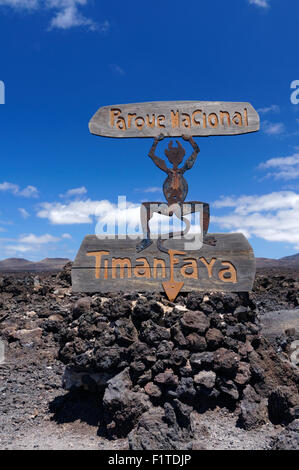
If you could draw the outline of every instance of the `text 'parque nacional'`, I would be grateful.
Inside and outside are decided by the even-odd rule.
[[[166,136],[179,136],[183,134],[189,134],[194,136],[229,135],[242,134],[257,131],[260,125],[258,114],[249,103],[217,102],[178,102],[159,102],[106,106],[99,109],[90,122],[89,127],[92,134],[114,137],[152,137],[162,133]]]

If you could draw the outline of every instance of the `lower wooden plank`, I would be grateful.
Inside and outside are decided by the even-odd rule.
[[[182,284],[180,290],[184,292],[197,291],[220,291],[227,292],[250,291],[254,282],[255,272],[255,260],[253,251],[248,241],[243,234],[209,234],[216,239],[216,246],[203,245],[200,250],[188,250],[184,249],[186,240],[166,240],[165,247],[169,249],[169,253],[162,252],[158,249],[155,240],[152,245],[140,253],[136,253],[136,245],[140,240],[123,239],[101,240],[93,235],[86,236],[83,241],[73,265],[72,274],[72,284],[74,292],[115,292],[119,291],[130,292],[160,292],[165,289],[164,284],[170,281],[175,285]]]

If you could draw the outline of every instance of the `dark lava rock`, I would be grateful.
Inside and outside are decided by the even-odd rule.
[[[57,278],[58,281],[63,281],[64,284],[68,286],[71,286],[71,271],[73,263],[72,262],[68,262],[60,272],[58,273]]]
[[[193,354],[190,358],[190,363],[192,367],[195,371],[203,369],[209,369],[213,367],[214,361],[214,353],[212,352],[202,352],[204,353],[199,353]]]
[[[274,424],[287,424],[294,420],[295,418],[299,418],[299,402],[297,390],[293,388],[281,386],[273,390],[270,395],[268,399],[268,407],[269,417],[270,421]]]
[[[138,419],[143,413],[149,409],[149,402],[146,394],[132,391],[133,385],[130,378],[129,369],[127,368],[107,382],[107,386],[104,394],[103,401],[105,408],[105,417],[107,425],[107,428],[110,432],[119,436],[127,435],[136,424]]]
[[[239,397],[239,393],[235,383],[231,380],[223,377],[219,377],[217,381],[217,385],[219,389],[223,394],[231,399],[236,401]]]
[[[215,328],[210,328],[207,332],[205,336],[208,350],[213,351],[217,349],[222,345],[223,339],[223,335],[221,331]]]
[[[199,311],[195,311],[193,312],[189,311],[184,313],[183,317],[181,319],[181,323],[183,327],[186,331],[195,331],[195,332],[200,334],[204,334],[209,327],[210,323],[209,319],[207,317],[203,312]]]
[[[216,376],[215,372],[211,371],[207,371],[203,370],[194,376],[194,381],[197,386],[206,388],[207,389],[212,389],[215,385],[216,380]]]
[[[116,337],[120,345],[128,346],[138,340],[138,333],[131,319],[127,318],[121,318],[115,322],[115,331]]]
[[[186,338],[187,342],[187,347],[192,351],[196,351],[201,352],[206,350],[207,346],[207,344],[205,339],[203,336],[199,336],[197,333],[193,332],[194,333],[190,333]]]
[[[161,341],[170,339],[170,331],[167,329],[158,325],[151,320],[150,320],[143,322],[141,331],[140,336],[140,338],[148,344],[150,345],[154,345],[158,346],[159,345]]]
[[[160,398],[162,394],[161,389],[156,385],[152,382],[148,382],[145,386],[144,389],[145,391],[150,397],[155,398]]]
[[[221,373],[230,377],[234,377],[238,369],[240,360],[240,356],[237,354],[224,348],[219,348],[214,354],[214,367],[215,371]]]
[[[149,320],[158,321],[162,317],[163,313],[163,308],[158,302],[154,301],[148,301],[147,299],[141,298],[136,303],[132,313],[132,319],[138,324],[144,321]]]
[[[244,362],[240,362],[239,365],[237,373],[234,379],[234,382],[242,386],[248,383],[251,377],[250,366],[249,364]]]
[[[174,371],[170,369],[166,369],[165,371],[155,376],[154,381],[156,383],[160,385],[164,385],[166,386],[170,385],[177,386],[179,381],[178,378],[173,372]]]
[[[196,395],[196,390],[194,386],[194,382],[193,378],[189,377],[182,377],[182,378],[178,386],[176,391],[177,395],[178,398],[187,399],[193,399]]]
[[[179,326],[180,325],[175,325],[171,327],[171,334],[172,338],[176,345],[183,348],[187,346],[188,343],[187,340],[181,330]]]
[[[174,344],[170,341],[163,340],[159,345],[157,348],[157,358],[160,359],[167,359],[171,357]]]
[[[75,319],[79,318],[82,314],[91,312],[90,311],[91,303],[91,298],[89,297],[79,298],[78,300],[73,307],[73,318]]]
[[[256,428],[266,423],[268,414],[267,409],[267,399],[261,397],[256,393],[254,389],[251,385],[247,385],[243,392],[243,398],[241,402],[239,419],[239,423],[244,429],[248,430]]]
[[[162,450],[187,450],[191,448],[191,439],[189,433],[182,430],[177,422],[168,423],[165,414],[165,410],[160,407],[156,407],[143,414],[138,423],[135,429],[132,430],[128,437],[129,441],[129,446],[131,450],[151,450],[155,449]]]

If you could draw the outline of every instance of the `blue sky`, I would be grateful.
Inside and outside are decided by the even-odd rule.
[[[161,200],[164,176],[153,164],[147,155],[152,139],[110,139],[93,136],[88,132],[88,121],[100,106],[123,103],[162,100],[198,100],[249,101],[260,113],[262,130],[252,135],[196,138],[201,151],[193,170],[187,176],[189,187],[188,199],[210,202],[212,218],[210,232],[230,232],[241,231],[248,236],[257,256],[277,258],[299,252],[299,104],[291,103],[291,82],[299,78],[298,61],[298,33],[299,5],[298,1],[268,0],[190,0],[184,4],[176,0],[161,2],[105,2],[90,0],[0,0],[0,79],[5,83],[5,104],[0,106],[0,258],[19,257],[36,260],[46,257],[74,257],[85,234],[95,233],[96,222],[108,220],[115,211],[119,195],[125,195],[130,207],[128,218],[134,220],[138,217],[138,206],[142,200]]]

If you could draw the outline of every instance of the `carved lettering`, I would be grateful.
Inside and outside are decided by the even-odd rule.
[[[117,108],[114,108],[110,110],[110,126],[113,127],[114,127],[114,124],[115,118],[121,114],[121,110]]]
[[[230,113],[226,111],[220,111],[220,123],[221,125],[225,125],[225,117],[226,119],[226,123],[229,127],[231,124]]]
[[[189,258],[191,259],[186,259],[183,261],[187,263],[183,265],[180,271],[182,276],[186,278],[189,278],[198,279],[198,268],[197,263],[195,259]],[[186,271],[191,269],[192,270],[191,273]]]
[[[126,123],[124,118],[123,117],[119,117],[117,121],[116,122],[116,127],[120,130],[126,130]]]
[[[208,275],[210,279],[212,276],[212,270],[214,265],[216,261],[216,258],[212,258],[210,262],[210,263],[203,257],[202,256],[199,260],[205,265],[208,271]]]
[[[134,269],[134,276],[138,278],[142,278],[144,277],[149,279],[150,277],[151,279],[151,272],[149,264],[146,258],[140,258],[136,259],[136,262],[141,263],[143,263],[140,265],[136,265]]]
[[[153,276],[155,279],[159,276],[157,276],[157,271],[158,267],[160,267],[161,273],[161,277],[165,278],[166,276],[166,265],[165,260],[161,259],[154,258],[153,272]]]
[[[246,126],[247,126],[249,125],[248,120],[248,112],[246,107],[244,110],[244,121]]]
[[[233,264],[227,261],[228,262],[224,262],[220,263],[224,266],[227,266],[227,268],[220,270],[218,274],[219,279],[224,282],[228,282],[237,283],[237,273],[236,269],[233,265]]]
[[[109,251],[96,251],[94,252],[89,252],[88,251],[87,256],[94,256],[95,258],[95,278],[98,279],[100,278],[100,274],[101,262],[102,256],[107,255],[109,255]]]
[[[200,110],[195,110],[192,114],[192,124],[196,126],[200,126],[200,121],[196,119],[196,117],[197,115],[202,113],[202,111]]]
[[[142,129],[144,127],[145,121],[143,118],[144,117],[138,116],[140,117],[136,117],[135,121],[135,125],[138,129]]]
[[[178,110],[175,114],[174,111],[171,111],[171,122],[172,128],[179,128],[180,126],[180,117],[179,112]]]
[[[242,127],[243,124],[242,117],[241,113],[237,112],[236,111],[232,119],[233,123],[238,126]]]
[[[208,121],[210,126],[213,128],[218,127],[218,123],[219,123],[217,114],[215,113],[210,113],[208,117]]]
[[[163,115],[159,115],[157,118],[157,126],[160,128],[165,128],[165,116]]]
[[[155,114],[152,114],[152,120],[150,120],[150,117],[148,113],[146,116],[146,123],[147,127],[151,128],[155,127]]]
[[[216,129],[220,126],[227,129],[231,127],[249,127],[249,118],[248,109],[243,107],[238,111],[231,113],[223,108],[211,113],[204,112],[204,109],[195,108],[187,112],[188,108],[186,104],[186,109],[175,110],[170,108],[167,113],[157,114],[153,113],[149,113],[131,112],[124,113],[121,108],[109,108],[109,119],[110,127],[123,131],[129,129],[134,130],[134,128],[143,132],[147,129],[163,129],[168,128],[177,129],[181,129],[182,133],[186,129],[196,128],[209,129]]]
[[[114,280],[117,276],[117,267],[119,267],[120,274],[120,278],[124,278],[125,270],[126,267],[127,269],[127,277],[131,279],[132,273],[132,267],[131,260],[128,258],[112,258],[112,277]]]
[[[148,258],[136,258],[136,264],[132,267],[132,262],[130,258],[112,258],[111,264],[112,272],[112,279],[117,279],[118,270],[120,279],[131,278],[133,273],[134,277],[139,278],[155,279],[159,277],[166,278],[166,260],[153,257],[153,271],[152,273]],[[107,281],[109,270],[109,259],[103,259],[103,257],[109,257],[110,251],[95,251],[86,253],[87,257],[95,257],[95,279],[101,279],[101,269],[103,269],[103,279]],[[180,275],[184,278],[191,279],[199,279],[197,260],[194,258],[184,258],[182,266],[179,271]],[[219,270],[218,275],[219,280],[226,283],[237,283],[237,270],[231,262],[222,260],[221,264],[224,268]],[[173,278],[174,272],[174,267],[181,261],[175,255],[185,256],[186,252],[169,249],[170,274]],[[217,258],[212,258],[209,262],[206,258],[202,257],[198,259],[206,266],[209,279],[213,277],[213,268]],[[158,276],[158,268],[160,272]]]
[[[189,114],[187,113],[182,113],[183,118],[182,121],[182,125],[186,128],[191,128],[191,119]]]
[[[136,113],[129,113],[128,116],[128,128],[131,128],[131,125],[132,119],[136,117]]]

